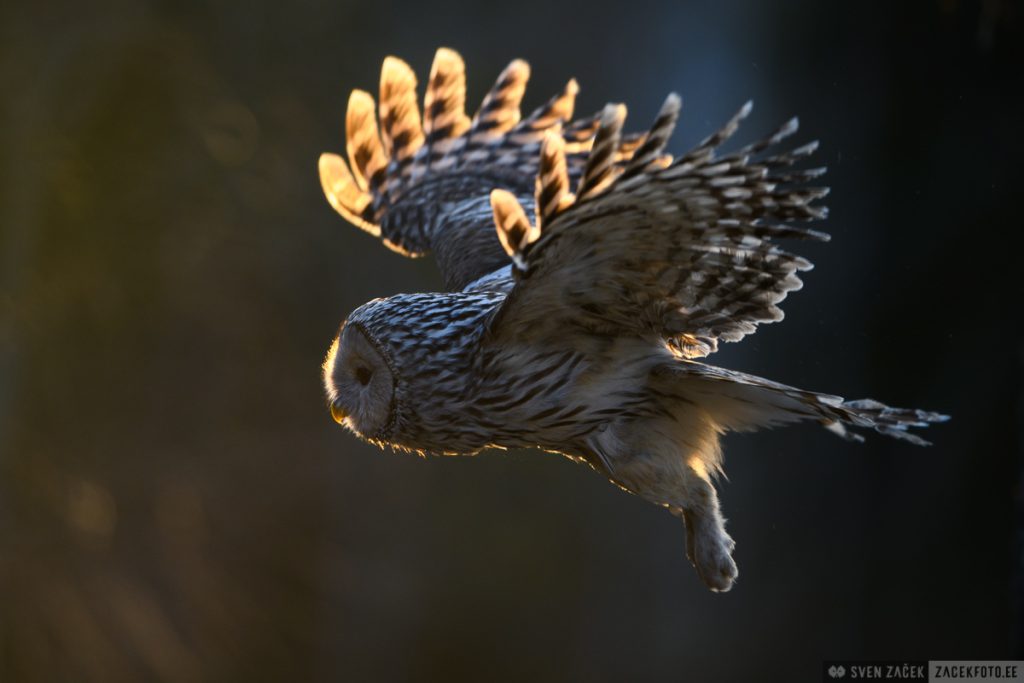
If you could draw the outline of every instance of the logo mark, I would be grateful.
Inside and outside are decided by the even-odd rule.
[[[840,679],[846,676],[846,670],[844,666],[840,665],[834,665],[829,667],[828,672],[829,676],[834,679]]]

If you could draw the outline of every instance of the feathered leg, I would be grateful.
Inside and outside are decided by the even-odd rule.
[[[687,556],[694,565],[701,580],[713,591],[728,591],[739,573],[731,555],[735,543],[725,530],[725,521],[721,513],[717,494],[711,481],[711,474],[720,459],[718,436],[710,419],[699,408],[680,415],[624,422],[603,431],[591,439],[590,448],[599,455],[613,482],[653,503],[664,507],[685,522]]]
[[[739,574],[732,556],[735,543],[725,530],[725,521],[722,515],[717,494],[701,462],[698,460],[687,465],[689,470],[686,507],[669,507],[670,512],[684,520],[686,532],[686,549],[688,558],[707,587],[716,592],[728,591]]]

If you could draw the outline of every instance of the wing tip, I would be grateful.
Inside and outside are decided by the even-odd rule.
[[[356,110],[367,108],[372,112],[375,106],[375,101],[373,95],[367,91],[360,89],[353,89],[350,94],[348,100],[348,111]]]
[[[459,52],[451,48],[442,46],[435,51],[434,64],[443,66],[452,65],[458,68],[464,68],[464,61]]]
[[[416,80],[415,73],[408,63],[396,56],[392,55],[388,55],[383,59],[381,70],[381,84],[404,81],[410,81],[415,84]]]
[[[517,79],[528,80],[531,74],[531,68],[528,62],[520,58],[515,58],[507,65],[504,71],[506,73],[515,75]]]
[[[803,145],[794,149],[789,153],[793,156],[806,156],[812,154],[818,150],[820,146],[820,140],[813,140]]]
[[[543,132],[541,143],[541,157],[556,154],[560,151],[564,151],[565,145],[565,141],[562,135],[554,130],[548,129]]]
[[[623,103],[607,103],[602,111],[600,126],[605,127],[620,126],[624,122],[627,115],[627,106]]]
[[[354,225],[376,237],[380,237],[382,231],[379,226],[363,218],[361,214],[370,200],[369,196],[359,188],[344,158],[337,154],[325,152],[318,157],[318,171],[322,189],[328,202],[337,213]]]

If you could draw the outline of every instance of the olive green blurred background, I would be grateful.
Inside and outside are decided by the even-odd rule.
[[[0,681],[816,680],[824,658],[1022,658],[1022,427],[1019,238],[1023,12],[1015,2],[816,3],[809,0],[561,5],[549,2],[160,2],[4,4],[0,14]],[[684,113],[673,152],[703,138],[750,96],[757,102],[742,142],[799,113],[803,140],[822,139],[821,161],[829,165],[832,244],[807,247],[818,267],[786,304],[787,319],[711,360],[801,386],[951,413],[954,421],[930,431],[935,447],[921,450],[879,437],[849,445],[812,426],[726,439],[728,481],[721,487],[742,576],[729,595],[708,594],[686,562],[679,522],[563,459],[537,453],[498,453],[471,459],[420,459],[363,446],[329,420],[319,382],[319,365],[339,321],[370,297],[441,287],[432,262],[403,260],[334,215],[321,195],[315,164],[320,151],[343,149],[343,110],[351,88],[374,90],[382,57],[397,53],[425,76],[436,46],[459,49],[467,62],[472,107],[510,58],[526,57],[534,71],[525,106],[536,106],[575,75],[582,85],[581,114],[618,99],[629,104],[633,129],[647,124],[669,89],[684,95]]]

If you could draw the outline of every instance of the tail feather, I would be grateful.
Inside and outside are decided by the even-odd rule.
[[[845,423],[860,426],[865,420],[876,432],[920,446],[929,446],[930,442],[908,431],[912,428],[925,428],[932,424],[945,422],[950,419],[948,415],[920,410],[891,407],[872,399],[861,399],[843,402],[839,407],[849,415]],[[856,435],[851,436],[856,440],[862,440]],[[844,422],[840,421],[836,423],[844,427]],[[831,425],[825,425],[834,430]]]
[[[841,397],[800,389],[755,376],[681,359],[657,369],[655,375],[667,380],[665,387],[686,400],[698,399],[699,404],[706,407],[724,431],[746,431],[806,420],[816,420],[832,432],[848,440],[863,441],[863,437],[850,429],[870,429],[887,436],[922,446],[931,444],[908,430],[948,421],[949,416],[921,410],[892,407],[871,399],[844,401]]]

